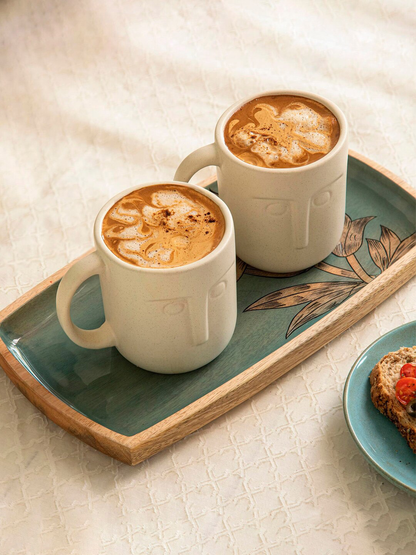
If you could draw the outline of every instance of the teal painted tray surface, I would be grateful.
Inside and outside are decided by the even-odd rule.
[[[55,300],[58,281],[22,306],[0,323],[0,337],[19,363],[53,394],[81,414],[111,430],[129,437],[147,429],[222,385],[294,338],[353,295],[416,245],[416,200],[392,180],[351,156],[348,165],[347,210],[343,235],[337,249],[322,263],[299,274],[279,276],[258,271],[238,260],[238,318],[235,334],[225,351],[210,364],[194,372],[178,375],[157,375],[138,368],[125,360],[115,349],[87,350],[74,345],[63,332],[56,317]],[[99,280],[94,276],[84,283],[75,295],[72,306],[73,319],[81,328],[94,329],[104,321]],[[215,185],[208,187],[215,191]]]
[[[393,423],[376,409],[371,401],[369,376],[373,368],[381,358],[389,352],[396,351],[402,347],[411,347],[416,345],[416,322],[411,322],[391,331],[380,338],[365,350],[353,366],[347,379],[344,389],[344,412],[348,427],[359,448],[369,463],[385,478],[411,495],[416,496],[416,456],[409,447],[406,441],[400,434]]]

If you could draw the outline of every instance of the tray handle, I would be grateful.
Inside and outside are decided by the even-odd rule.
[[[95,251],[86,256],[74,264],[63,277],[58,288],[56,300],[56,306],[58,319],[63,329],[70,339],[76,344],[82,347],[92,349],[97,349],[115,346],[115,337],[109,324],[106,320],[99,328],[92,330],[81,329],[72,322],[70,313],[71,301],[78,288],[85,280],[94,275],[100,274],[104,267],[102,261]]]

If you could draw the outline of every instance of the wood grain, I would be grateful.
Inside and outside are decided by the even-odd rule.
[[[363,317],[397,290],[416,273],[416,247],[352,297],[291,341],[216,389],[179,411],[148,429],[130,437],[112,431],[85,417],[61,401],[41,385],[14,357],[0,340],[0,364],[13,382],[28,399],[49,418],[67,431],[93,447],[125,463],[132,465],[139,463],[200,428],[254,395],[314,353]],[[0,312],[0,322],[13,312],[63,276],[74,261],[37,286]],[[399,178],[381,166],[350,150],[350,155],[383,174],[416,198],[416,191]],[[204,187],[213,182],[215,178],[203,182]]]

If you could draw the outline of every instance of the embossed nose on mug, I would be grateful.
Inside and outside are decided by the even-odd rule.
[[[294,272],[313,266],[330,254],[341,236],[345,211],[348,134],[346,118],[335,104],[320,96],[300,91],[276,91],[256,95],[232,106],[221,116],[216,126],[214,143],[192,153],[181,163],[174,178],[187,182],[196,171],[207,165],[216,165],[219,194],[231,210],[235,222],[237,254],[242,260],[260,269],[275,272]]]
[[[232,337],[236,322],[236,275],[234,230],[232,217],[226,205],[212,193],[192,185],[169,182],[143,185],[117,195],[103,207],[96,219],[94,231],[96,251],[75,264],[64,277],[59,287],[57,297],[57,314],[63,329],[74,342],[85,348],[101,348],[115,346],[131,363],[151,371],[161,373],[181,373],[196,369],[208,363],[222,352]],[[80,284],[93,274],[99,274],[105,314],[105,323],[96,330],[83,330],[74,325],[70,316],[70,305],[72,297]]]

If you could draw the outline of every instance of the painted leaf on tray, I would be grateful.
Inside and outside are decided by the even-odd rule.
[[[401,242],[394,252],[394,253],[391,259],[391,263],[389,264],[392,264],[398,260],[416,246],[416,232],[411,235],[402,241]]]
[[[246,308],[245,311],[262,310],[269,309],[284,308],[312,302],[321,298],[327,295],[337,295],[341,294],[345,291],[349,294],[351,290],[362,283],[357,281],[351,282],[337,281],[339,282],[323,282],[303,284],[288,287],[271,293],[259,299]]]
[[[374,239],[367,239],[369,253],[375,265],[383,272],[388,266],[389,262],[389,258],[385,248],[381,242]]]
[[[381,230],[380,241],[384,248],[387,254],[388,259],[389,263],[395,251],[399,245],[401,241],[400,239],[392,230],[381,225]]]
[[[286,334],[286,339],[296,330],[303,325],[337,307],[349,297],[363,287],[364,287],[364,283],[353,283],[337,288],[314,301],[307,304],[292,320]],[[335,283],[332,285],[339,285],[339,283]]]
[[[364,286],[364,283],[357,281],[347,282],[343,281],[337,282],[326,282],[305,284],[288,287],[269,294],[258,300],[245,309],[245,311],[285,308],[307,303],[305,307],[294,317],[290,324],[286,334],[286,338],[290,336],[294,331],[308,322],[322,315],[331,310],[343,302],[350,296]]]
[[[345,213],[344,226],[340,241],[333,251],[333,254],[339,257],[347,257],[352,255],[359,250],[363,242],[364,229],[368,222],[372,220],[374,216],[365,217],[353,220]]]

